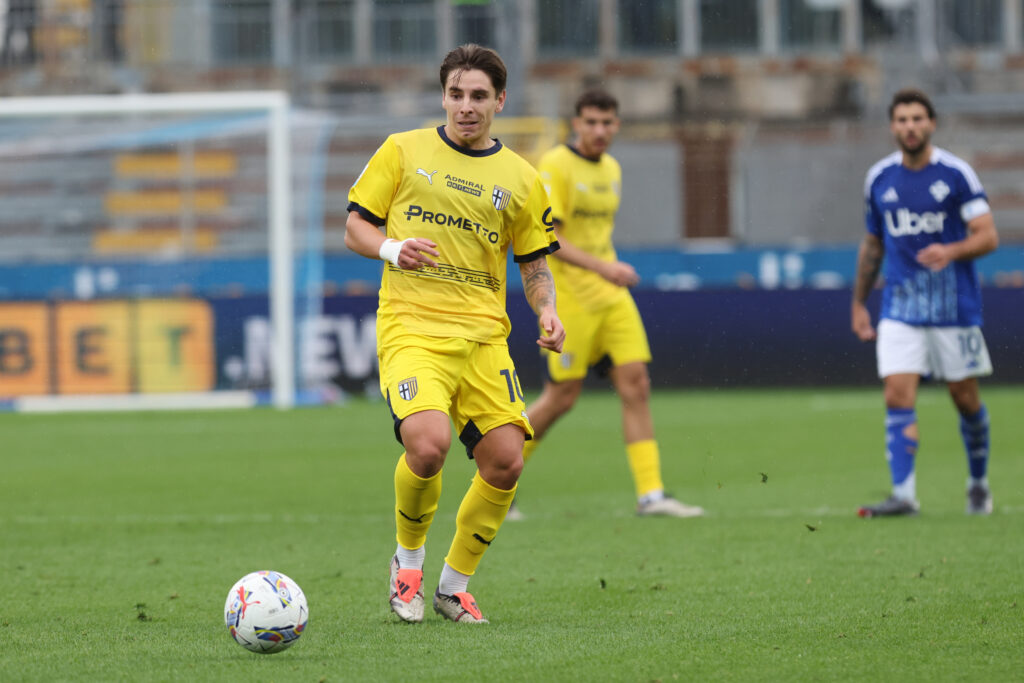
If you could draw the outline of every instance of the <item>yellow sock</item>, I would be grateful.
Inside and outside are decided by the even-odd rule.
[[[664,486],[661,476],[659,451],[657,442],[653,439],[630,443],[626,445],[627,454],[638,498],[655,491],[663,490]]]
[[[445,561],[450,567],[463,574],[470,575],[474,574],[483,554],[492,541],[505,518],[515,494],[516,486],[509,490],[498,489],[485,482],[477,471],[457,513],[455,536]]]
[[[537,438],[533,438],[525,442],[523,452],[523,456],[524,464],[529,461],[533,454],[539,444],[539,440]]]
[[[406,549],[414,550],[424,545],[427,533],[437,509],[442,487],[441,471],[429,478],[422,478],[413,473],[408,466],[405,452],[398,461],[395,472],[395,482],[397,542]]]

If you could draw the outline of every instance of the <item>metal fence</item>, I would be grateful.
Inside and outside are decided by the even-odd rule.
[[[0,67],[18,67],[72,58],[95,63],[217,66],[245,64],[287,66],[324,62],[341,64],[416,63],[464,41],[498,44],[512,22],[523,28],[520,48],[527,63],[568,58],[746,53],[770,55],[809,51],[840,55],[890,46],[932,53],[962,47],[1019,51],[1024,0],[242,0],[0,0]]]

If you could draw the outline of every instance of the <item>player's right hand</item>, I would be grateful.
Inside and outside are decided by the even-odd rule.
[[[851,328],[855,335],[862,341],[873,341],[876,337],[876,331],[871,322],[870,314],[865,305],[859,302],[854,302],[851,309]]]
[[[403,241],[397,264],[402,269],[414,270],[426,266],[437,267],[436,263],[430,256],[438,257],[439,253],[436,248],[437,244],[425,238],[411,238]]]

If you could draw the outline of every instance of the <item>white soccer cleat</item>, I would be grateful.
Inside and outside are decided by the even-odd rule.
[[[643,502],[637,504],[637,516],[663,516],[681,518],[690,518],[703,516],[706,513],[702,507],[689,505],[683,503],[670,496],[666,496],[658,500]]]
[[[515,500],[513,500],[505,517],[505,521],[521,521],[524,519],[524,515],[517,504]]]
[[[425,602],[422,587],[423,570],[400,568],[397,556],[392,559],[390,566],[389,598],[390,607],[401,619],[407,622],[417,623],[422,622],[425,609]]]
[[[446,595],[435,592],[433,599],[433,607],[435,612],[447,619],[457,623],[488,624],[488,620],[484,618],[472,595],[467,592],[459,592],[452,595]]]

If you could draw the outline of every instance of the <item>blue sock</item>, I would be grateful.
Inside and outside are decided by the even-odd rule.
[[[886,418],[886,436],[887,458],[891,473],[894,490],[900,490],[900,486],[907,483],[912,489],[915,457],[918,444],[918,440],[907,437],[904,432],[910,426],[916,424],[916,414],[914,408],[888,408]],[[913,491],[905,491],[911,495],[903,497],[913,497]]]
[[[979,480],[986,476],[989,453],[989,418],[986,407],[983,403],[980,410],[974,416],[967,416],[961,415],[960,428],[968,460],[969,472],[972,479]]]

